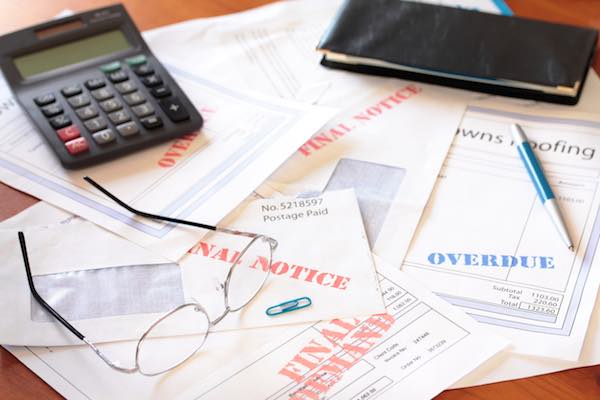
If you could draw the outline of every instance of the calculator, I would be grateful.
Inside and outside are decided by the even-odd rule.
[[[44,137],[65,168],[73,169],[85,167],[119,157],[199,129],[203,123],[203,118],[174,80],[149,49],[123,6],[115,5],[55,20],[14,32],[0,37],[0,66],[18,102]]]

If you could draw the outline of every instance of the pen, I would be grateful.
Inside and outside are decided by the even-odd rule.
[[[520,125],[516,124],[511,124],[511,131],[515,144],[517,147],[519,154],[536,189],[538,196],[549,215],[552,221],[569,250],[573,251],[574,247],[571,241],[555,197],[549,184],[546,178],[539,162],[534,154],[526,136]]]

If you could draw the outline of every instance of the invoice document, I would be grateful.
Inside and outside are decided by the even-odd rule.
[[[468,108],[429,202],[404,263],[403,270],[426,284],[431,290],[513,340],[513,352],[577,361],[582,346],[600,279],[599,261],[594,257],[600,236],[599,192],[600,172],[600,121],[591,116],[566,110],[547,112],[517,108],[498,109],[473,105]],[[560,205],[568,229],[575,244],[575,252],[570,252],[561,240],[540,202],[511,138],[509,125],[516,122],[522,126],[543,166]]]
[[[16,103],[4,81],[0,82],[0,181],[83,217],[172,260],[180,258],[205,232],[197,228],[178,227],[173,224],[154,221],[134,216],[83,181],[82,177],[88,175],[131,206],[147,212],[214,225],[243,200],[275,169],[334,114],[334,110],[300,104],[234,90],[191,73],[175,64],[164,63],[205,118],[205,124],[201,131],[190,133],[172,141],[93,167],[72,171],[64,170],[45,142]]]
[[[377,266],[387,312],[366,318],[325,321],[292,329],[269,342],[264,348],[249,357],[232,362],[229,367],[212,378],[194,385],[177,398],[184,399],[222,399],[237,398],[241,387],[245,388],[246,397],[254,399],[274,399],[314,400],[330,398],[351,399],[386,398],[429,399],[442,391],[453,381],[493,355],[507,343],[504,339],[485,330],[475,322],[429,293],[401,272],[376,258]]]
[[[592,312],[589,325],[579,359],[575,361],[560,360],[506,352],[490,361],[468,375],[455,384],[454,387],[472,386],[544,374],[568,369],[600,364],[600,297],[597,297]],[[600,79],[594,70],[590,70],[579,103],[575,106],[568,108],[571,110],[592,113],[597,112],[597,105],[600,100]],[[566,107],[542,102],[533,104],[529,101],[523,101],[522,107],[559,110]],[[486,99],[496,103],[501,100],[506,103],[515,103],[515,99],[504,98]]]
[[[183,398],[188,399],[236,399],[242,389],[248,398],[257,399],[320,398],[360,398],[401,395],[410,399],[429,399],[497,353],[509,343],[505,339],[487,330],[460,311],[433,295],[400,271],[376,259],[379,281],[383,290],[387,313],[360,318],[342,319],[306,324],[211,333],[201,351],[180,367],[166,374],[153,377],[120,373],[109,368],[86,346],[52,347],[6,347],[12,353],[65,397],[72,399]],[[135,351],[135,341],[102,344],[102,352],[125,362]]]

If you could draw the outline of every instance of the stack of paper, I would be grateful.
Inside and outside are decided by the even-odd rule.
[[[105,165],[74,172],[63,171],[13,100],[5,84],[0,85],[0,102],[7,105],[0,118],[0,139],[0,181],[45,200],[0,224],[0,245],[6,260],[0,274],[0,312],[15,322],[0,330],[0,343],[67,398],[236,398],[242,390],[251,399],[393,398],[428,399],[453,385],[460,387],[516,378],[600,362],[600,345],[595,338],[598,321],[592,317],[600,276],[594,256],[599,237],[600,118],[553,106],[496,98],[405,81],[358,75],[321,68],[314,47],[336,9],[338,1],[279,3],[238,14],[187,22],[145,33],[147,41],[206,118],[205,128],[183,145],[175,141]],[[81,180],[87,174],[140,210],[271,236],[278,241],[265,286],[248,306],[216,323],[201,350],[181,366],[154,378],[115,371],[44,311],[30,295],[16,232],[25,231],[34,281],[42,296],[106,355],[127,365],[134,364],[137,340],[159,316],[183,303],[199,303],[213,321],[224,312],[227,275],[240,247],[240,237],[150,221],[129,213]],[[507,131],[511,122],[519,122],[534,140],[577,245],[575,254],[563,249],[540,205]],[[310,307],[273,317],[264,313],[269,307],[302,296],[312,299]],[[164,332],[174,350],[199,332],[175,325]],[[591,72],[578,112],[598,100],[600,80]],[[440,2],[507,14],[500,1]],[[248,268],[270,268],[259,257]]]

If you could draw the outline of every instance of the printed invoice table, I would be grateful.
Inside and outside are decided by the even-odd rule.
[[[513,398],[544,398],[549,399],[594,398],[600,397],[600,365],[531,378],[459,390],[447,391],[437,397],[440,399],[456,399],[467,398],[490,399]],[[139,28],[144,30],[192,18],[205,17],[239,11],[268,3],[271,0],[222,0],[218,2],[201,1],[191,2],[180,0],[165,2],[157,0],[123,0]],[[0,4],[1,34],[48,19],[65,9],[80,11],[109,4],[114,1],[100,0],[89,0],[77,2],[69,0],[57,0],[50,2],[39,0],[26,0],[21,2],[5,1]],[[517,15],[544,19],[556,22],[573,23],[600,28],[600,8],[595,0],[575,2],[567,0],[556,0],[552,2],[541,0],[520,1],[516,0],[507,0],[508,4]],[[8,399],[61,398],[58,394],[5,350],[0,348],[0,398]],[[0,184],[0,220],[10,217],[38,200]],[[596,57],[594,69],[600,74],[600,57]]]

